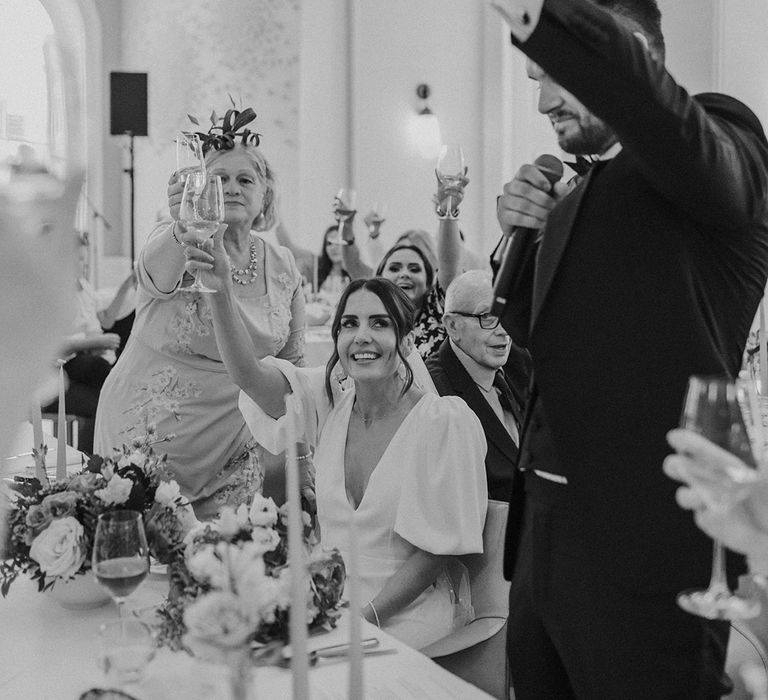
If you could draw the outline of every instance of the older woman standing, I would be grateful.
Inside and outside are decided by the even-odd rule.
[[[259,447],[250,434],[237,407],[238,387],[231,382],[220,357],[212,320],[210,294],[184,292],[193,279],[185,270],[186,256],[193,241],[177,218],[183,185],[172,177],[168,190],[172,222],[160,225],[151,233],[138,259],[136,320],[126,348],[102,389],[96,420],[96,451],[104,454],[154,425],[176,479],[200,518],[214,515],[222,505],[244,503],[262,486],[263,474]],[[224,131],[226,138],[214,137],[203,144],[208,171],[221,177],[225,203],[224,248],[227,254],[234,303],[259,358],[274,355],[296,364],[303,362],[304,304],[300,277],[293,256],[286,248],[271,246],[255,233],[273,226],[275,214],[275,175],[258,146],[258,137],[246,130],[238,135]]]

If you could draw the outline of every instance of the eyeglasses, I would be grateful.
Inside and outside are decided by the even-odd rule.
[[[500,318],[489,313],[477,314],[468,313],[457,311],[450,311],[449,313],[467,317],[472,317],[477,319],[481,328],[490,330],[498,327],[500,322]]]

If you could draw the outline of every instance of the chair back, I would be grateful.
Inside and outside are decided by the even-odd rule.
[[[489,499],[483,534],[483,554],[464,555],[460,558],[468,570],[472,603],[476,618],[485,617],[498,617],[506,619],[508,611],[509,582],[505,581],[503,573],[504,544],[509,503]]]

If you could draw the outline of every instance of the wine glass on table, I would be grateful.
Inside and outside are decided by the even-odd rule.
[[[349,224],[356,213],[356,206],[357,194],[355,190],[350,188],[342,187],[337,192],[333,201],[333,213],[338,225],[338,238],[337,242],[341,245],[345,244],[342,230],[345,224]]]
[[[97,581],[108,589],[118,608],[118,614],[122,619],[122,610],[125,598],[135,591],[147,575],[149,568],[149,549],[145,532],[142,514],[131,510],[115,510],[98,515],[92,557],[92,568]]]
[[[759,478],[756,461],[741,406],[746,402],[746,385],[724,376],[695,376],[690,376],[681,419],[681,427],[698,433],[737,457],[740,461],[721,466],[701,465],[688,470],[688,476],[692,486],[698,492],[709,508],[726,510],[747,496],[751,485]],[[689,589],[678,594],[677,603],[686,611],[705,618],[722,620],[747,619],[756,616],[760,610],[760,602],[738,596],[730,590],[726,577],[725,548],[716,540],[713,545],[713,560],[710,584],[705,590]]]
[[[193,171],[187,175],[180,206],[179,219],[188,233],[192,235],[198,248],[217,231],[220,224],[224,220],[225,209],[222,184],[220,176],[201,171]],[[181,290],[185,292],[213,293],[217,291],[202,284],[200,270],[196,269],[193,284]]]
[[[438,179],[444,187],[462,187],[464,184],[464,179],[466,175],[466,169],[464,155],[461,146],[457,144],[444,144],[441,148],[438,157],[435,171]],[[454,209],[453,197],[448,196],[447,201],[446,212],[450,215]]]

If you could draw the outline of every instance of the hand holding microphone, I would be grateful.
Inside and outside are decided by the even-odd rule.
[[[536,159],[535,163],[522,166],[513,179],[504,186],[504,192],[497,202],[497,216],[505,238],[512,239],[506,248],[494,285],[491,313],[499,317],[503,315],[508,299],[513,297],[525,267],[532,262],[537,233],[544,225],[551,210],[567,190],[567,186],[559,181],[563,173],[563,163],[555,157],[545,154]]]

